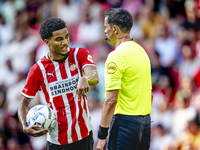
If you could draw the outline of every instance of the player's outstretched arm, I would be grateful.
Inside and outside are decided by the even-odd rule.
[[[95,85],[99,83],[99,79],[97,69],[95,66],[86,66],[86,68],[85,66],[83,70],[84,70],[85,77],[87,80],[89,85]]]
[[[99,80],[98,74],[97,72],[97,68],[94,66],[89,66],[91,65],[84,67],[83,71],[84,71],[85,76],[84,76],[80,78],[77,86],[78,94],[79,96],[83,96],[84,95],[89,91],[90,87],[89,85],[94,85],[98,84]]]
[[[48,131],[48,129],[36,130],[41,127],[38,125],[28,126],[26,122],[26,116],[28,112],[28,106],[31,100],[32,99],[27,98],[23,96],[22,97],[18,107],[18,117],[23,129],[23,132],[31,136],[35,136],[34,137],[45,135]]]

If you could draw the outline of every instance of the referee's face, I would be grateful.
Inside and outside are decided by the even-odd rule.
[[[48,40],[47,45],[49,46],[50,52],[55,57],[59,59],[59,58],[62,59],[62,56],[58,54],[67,54],[69,45],[69,34],[67,28],[63,28],[63,29],[55,31],[52,34],[54,35],[51,37],[52,38]]]
[[[104,28],[105,28],[104,32],[106,36],[106,40],[108,40],[108,43],[112,45],[115,45],[115,38],[114,34],[116,34],[114,32],[116,31],[112,29],[108,23],[107,19],[108,21],[108,17],[106,16],[104,20]]]

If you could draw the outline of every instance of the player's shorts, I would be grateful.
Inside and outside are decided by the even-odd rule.
[[[81,140],[70,144],[62,145],[58,145],[51,143],[47,141],[47,145],[46,150],[93,150],[93,143],[94,143],[93,139],[93,135],[92,131],[90,131],[89,136]]]
[[[150,115],[142,116],[132,116],[124,115],[116,114],[118,115],[114,115],[110,126],[109,136],[108,140],[108,144],[107,146],[108,150],[149,150],[150,145],[151,127],[151,120]]]

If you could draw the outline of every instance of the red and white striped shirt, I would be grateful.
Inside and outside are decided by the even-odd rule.
[[[75,142],[84,138],[87,137],[92,129],[93,128],[89,117],[90,117],[86,99],[86,97],[82,96],[78,100],[77,86],[78,80],[82,75],[82,70],[85,66],[90,65],[96,66],[93,62],[90,55],[89,51],[84,48],[70,48],[68,57],[63,63],[59,63],[48,58],[48,56],[45,56],[35,64],[31,67],[27,79],[27,83],[22,91],[22,95],[28,98],[33,98],[37,92],[37,91],[41,90],[45,97],[46,101],[53,110],[57,117],[57,122],[54,130],[49,134],[47,134],[47,140],[52,143],[60,145],[63,145]]]

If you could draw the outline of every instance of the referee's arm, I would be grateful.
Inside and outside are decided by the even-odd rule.
[[[118,96],[119,90],[113,90],[111,91],[107,91],[105,100],[103,105],[102,116],[101,123],[100,127],[105,128],[103,129],[109,128],[114,112]],[[106,140],[106,136],[104,139],[105,134],[104,132],[102,138],[100,138],[97,145],[97,150],[104,150],[105,148]]]
[[[105,100],[103,106],[102,114],[101,125],[103,127],[109,127],[113,116],[117,100],[118,96],[119,90],[114,90],[110,91],[107,91]]]

